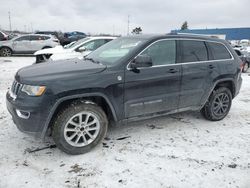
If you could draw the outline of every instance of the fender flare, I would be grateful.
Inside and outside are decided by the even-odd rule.
[[[51,109],[49,114],[47,118],[44,126],[42,130],[41,137],[43,139],[44,139],[49,126],[49,124],[56,110],[60,104],[68,100],[81,98],[84,97],[102,97],[106,101],[110,108],[115,121],[117,121],[117,116],[114,108],[112,104],[106,95],[102,93],[94,92],[96,93],[88,93],[73,95],[63,97],[56,101],[56,102]]]
[[[216,81],[215,82],[208,93],[209,93],[205,98],[204,102],[203,100],[202,103],[201,108],[203,108],[203,107],[206,103],[213,91],[217,85],[221,82],[229,81],[233,83],[233,87],[235,88],[235,86],[234,79],[232,78],[223,78],[225,79],[220,79]],[[231,94],[234,95],[234,93]]]

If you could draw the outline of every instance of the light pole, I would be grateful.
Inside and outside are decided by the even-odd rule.
[[[9,21],[9,28],[10,32],[12,32],[11,19],[10,11],[8,11]]]
[[[127,25],[128,23],[127,28],[127,35],[131,34],[130,33],[129,30],[130,32],[130,15],[128,15],[128,18]]]

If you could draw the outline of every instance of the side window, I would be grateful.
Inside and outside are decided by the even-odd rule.
[[[44,40],[43,37],[44,36],[31,35],[30,38],[31,42],[32,41]]]
[[[176,41],[174,40],[162,40],[164,41],[160,41],[153,44],[140,54],[143,55],[147,55],[151,57],[153,62],[153,66],[158,65],[175,64],[176,60]]]
[[[48,36],[43,36],[43,40],[47,40],[51,38]],[[58,39],[56,37],[53,38]]]
[[[240,51],[239,50],[235,50],[235,51],[239,57],[240,56],[242,55]]]
[[[94,47],[95,41],[91,41],[86,43],[85,44],[80,46],[79,49],[81,47],[85,47],[87,51],[88,50],[93,51]]]
[[[202,41],[183,40],[182,40],[181,43],[181,62],[184,63],[189,62],[206,61],[208,60],[208,54],[207,49],[204,42]]]
[[[3,39],[4,37],[4,36],[0,31],[0,39]]]
[[[230,58],[232,58],[230,54],[224,45],[220,43],[210,42],[208,43],[210,47],[214,57],[214,60],[232,59]]]
[[[23,36],[18,38],[14,41],[29,41],[30,40],[30,36]]]
[[[93,50],[97,49],[98,48],[106,43],[104,39],[98,39],[100,40],[95,40]]]

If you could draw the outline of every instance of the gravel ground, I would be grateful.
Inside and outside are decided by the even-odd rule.
[[[186,187],[221,187],[236,187],[250,188],[250,78],[249,73],[242,74],[243,82],[241,92],[234,100],[230,113],[224,120],[217,122],[206,121],[198,112],[188,112],[132,123],[126,126],[110,127],[108,134],[104,142],[87,154],[75,156],[68,155],[55,148],[29,153],[30,150],[47,146],[51,141],[43,142],[18,131],[5,107],[5,93],[12,83],[15,73],[19,68],[32,64],[35,59],[31,57],[17,57],[5,58],[1,57],[0,62],[0,186],[5,188],[36,187],[56,188],[61,187]]]

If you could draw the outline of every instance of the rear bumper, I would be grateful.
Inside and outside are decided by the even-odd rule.
[[[242,85],[242,78],[239,74],[239,77],[237,83],[236,89],[235,92],[235,96],[237,96],[238,95]]]

